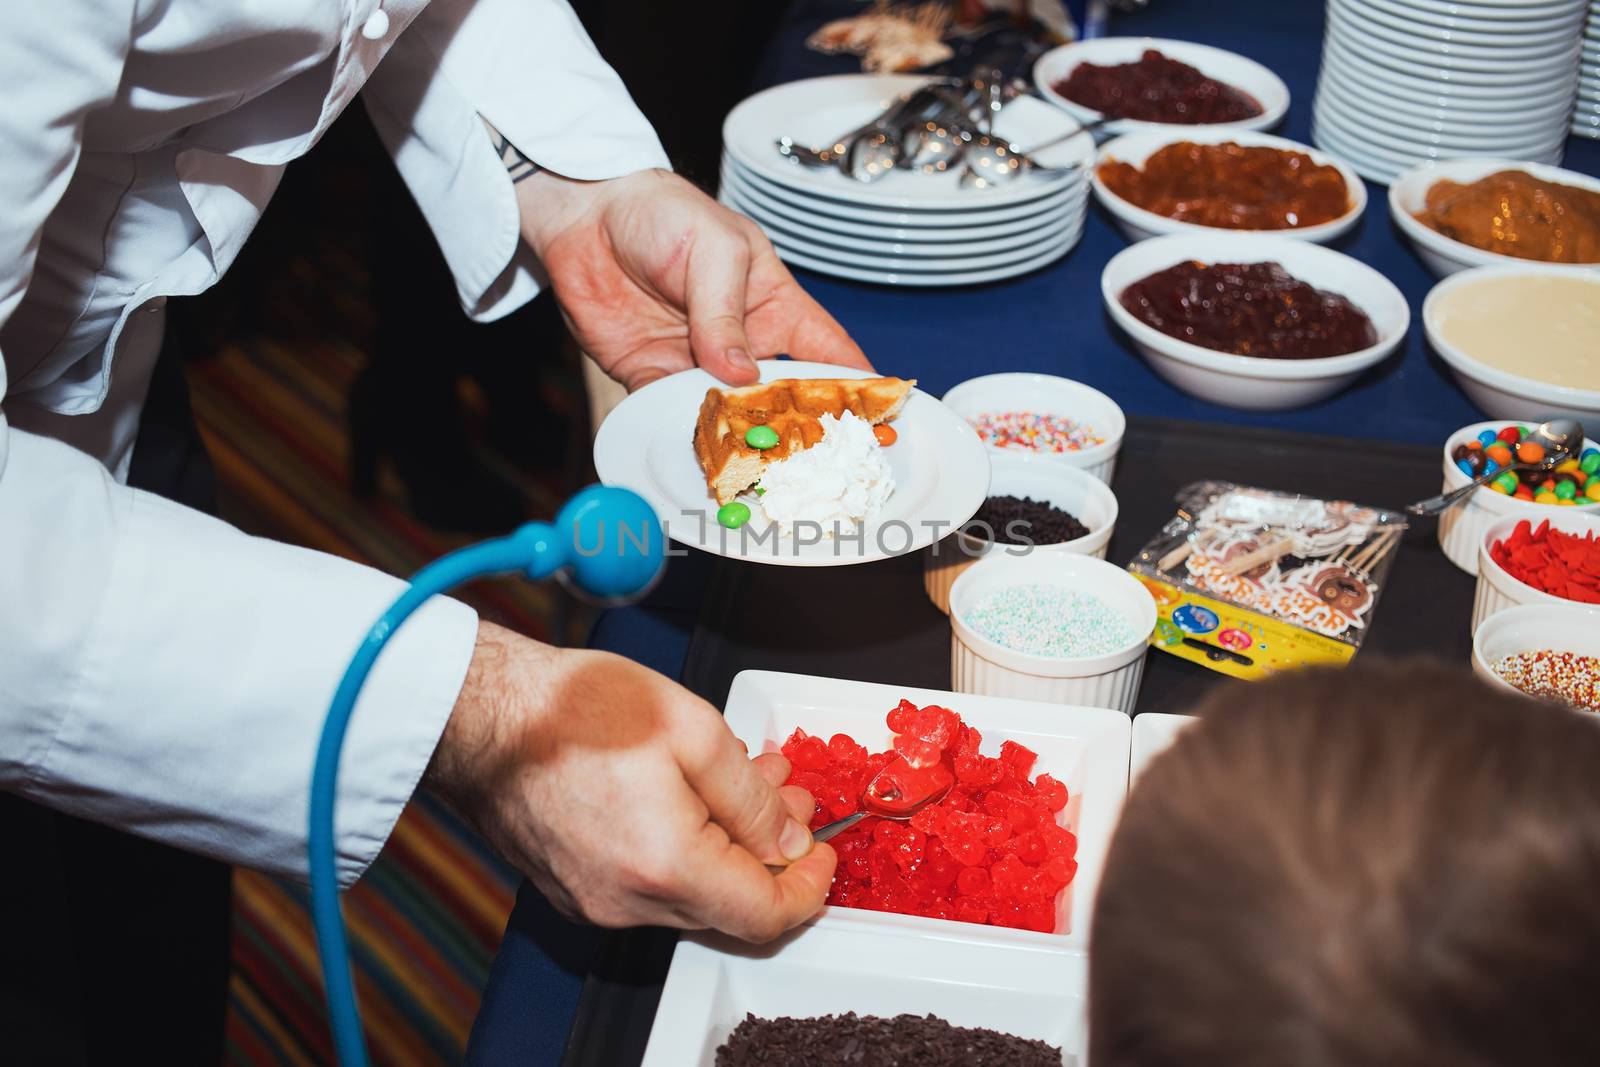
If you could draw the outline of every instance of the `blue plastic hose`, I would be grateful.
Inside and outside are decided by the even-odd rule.
[[[344,739],[360,692],[386,644],[403,623],[429,599],[479,577],[519,572],[534,580],[565,572],[578,590],[603,601],[617,602],[644,594],[660,575],[664,561],[664,536],[654,513],[640,497],[625,489],[589,486],[571,499],[552,523],[529,523],[506,537],[470,546],[445,555],[417,572],[406,591],[378,618],[356,651],[336,689],[319,739],[310,791],[308,845],[312,919],[320,953],[330,1024],[338,1061],[345,1067],[366,1067],[369,1061],[355,994],[347,939],[338,897],[334,820],[338,767]]]

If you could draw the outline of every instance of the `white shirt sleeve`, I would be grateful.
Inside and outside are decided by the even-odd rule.
[[[64,444],[8,427],[4,412],[7,372],[0,352],[0,787],[57,808],[236,863],[304,879],[307,796],[315,747],[328,701],[349,656],[403,583],[335,557],[246,536],[219,521],[116,483],[101,464]],[[12,20],[0,38],[0,67],[16,90],[0,113],[0,322],[16,312],[33,273],[41,228],[63,194],[79,154],[84,117],[115,94],[126,55],[132,4],[108,0],[57,0]],[[476,616],[462,604],[440,598],[407,623],[382,657],[355,713],[341,766],[336,836],[341,884],[353,883],[380,849],[423,772],[453,705],[475,642]]]
[[[440,244],[467,314],[483,322],[508,314],[538,293],[544,278],[534,257],[520,237],[520,220],[513,187],[483,125],[484,118],[541,167],[570,178],[594,181],[670,165],[657,137],[614,71],[603,61],[566,0],[434,0],[401,35],[369,79],[362,95],[378,131]]]

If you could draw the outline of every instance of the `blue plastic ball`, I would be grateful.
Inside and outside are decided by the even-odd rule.
[[[552,524],[556,550],[569,574],[569,582],[579,590],[600,600],[617,600],[635,597],[648,591],[664,567],[665,535],[655,512],[645,500],[632,490],[593,484],[576,493],[559,512]]]

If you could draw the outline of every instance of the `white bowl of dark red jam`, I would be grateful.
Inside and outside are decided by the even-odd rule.
[[[1339,391],[1390,355],[1404,341],[1410,320],[1409,306],[1400,291],[1379,272],[1348,255],[1312,243],[1278,235],[1234,233],[1210,230],[1203,233],[1166,235],[1132,245],[1111,259],[1102,273],[1102,294],[1109,314],[1130,337],[1158,374],[1186,393],[1220,405],[1249,410],[1284,410],[1317,402]],[[1275,358],[1232,354],[1172,336],[1138,318],[1121,303],[1121,296],[1131,286],[1179,264],[1256,264],[1275,262],[1301,282],[1344,298],[1370,319],[1377,341],[1355,352],[1311,358]]]
[[[1506,518],[1524,518],[1536,523],[1558,510],[1600,513],[1600,502],[1559,506],[1519,499],[1485,485],[1472,492],[1466,501],[1446,511],[1439,516],[1437,537],[1445,555],[1465,573],[1477,575],[1479,544],[1490,526]],[[1456,449],[1478,439],[1485,431],[1497,434],[1513,423],[1503,419],[1470,424],[1448,437],[1443,450],[1443,489],[1448,492],[1465,486],[1470,479],[1459,467],[1454,457]],[[1585,449],[1600,447],[1594,440],[1586,440]]]
[[[1268,230],[1247,230],[1243,232],[1267,232],[1323,244],[1349,231],[1359,220],[1367,204],[1367,188],[1358,174],[1345,163],[1312,146],[1253,130],[1201,126],[1144,131],[1120,136],[1101,147],[1092,180],[1093,193],[1131,242],[1171,233],[1241,232],[1241,227],[1223,228],[1176,219],[1141,207],[1111,189],[1102,176],[1102,167],[1116,161],[1142,169],[1150,157],[1163,148],[1184,142],[1202,145],[1233,143],[1245,147],[1262,147],[1308,155],[1314,164],[1336,167],[1345,184],[1347,199],[1345,212],[1332,220],[1312,225]]]
[[[993,550],[1017,555],[1027,552],[1060,552],[1104,558],[1119,514],[1116,496],[1105,483],[1084,471],[1040,457],[997,450],[991,454],[991,478],[987,497],[1011,496],[1043,502],[1077,519],[1088,532],[1068,540],[1053,540],[1037,531],[1019,527],[1008,533],[1029,543],[1004,543],[996,538],[1006,531],[958,531],[924,550],[924,584],[931,601],[948,614],[950,590],[957,576]]]
[[[1126,428],[1126,418],[1120,407],[1105,393],[1079,382],[1058,376],[1023,372],[1008,372],[980,376],[958,384],[944,394],[942,402],[976,427],[992,458],[999,454],[1023,453],[1081,469],[1109,484],[1114,474],[1117,457]],[[1030,446],[1018,428],[1027,427],[1031,422],[1045,426]],[[1064,435],[1047,427],[1064,425],[1060,420],[1071,422],[1074,431]],[[1082,443],[1062,445],[1061,440],[1081,436]],[[1001,425],[1012,427],[1004,434],[995,430]]]
[[[1058,88],[1081,63],[1109,66],[1137,63],[1148,49],[1196,69],[1203,75],[1252,97],[1261,110],[1256,115],[1224,123],[1162,122],[1116,119],[1101,127],[1100,136],[1111,136],[1143,130],[1163,129],[1175,126],[1187,129],[1208,126],[1242,129],[1269,129],[1280,123],[1287,111],[1291,94],[1282,79],[1264,66],[1239,54],[1210,46],[1169,39],[1133,37],[1114,37],[1075,42],[1055,48],[1041,56],[1033,68],[1034,83],[1042,96],[1085,123],[1101,118],[1102,112],[1068,98]]]
[[[1472,157],[1425,163],[1403,172],[1391,183],[1388,196],[1391,215],[1396,225],[1412,243],[1419,257],[1434,274],[1442,278],[1471,267],[1498,264],[1524,264],[1536,261],[1491,252],[1451,238],[1427,225],[1415,216],[1426,207],[1427,193],[1436,182],[1445,179],[1465,184],[1507,170],[1521,171],[1541,180],[1600,193],[1600,179],[1558,167],[1498,158]],[[1597,268],[1597,264],[1544,264],[1554,269],[1580,270]]]

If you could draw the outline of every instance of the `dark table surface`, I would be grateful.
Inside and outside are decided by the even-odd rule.
[[[1438,490],[1440,442],[1455,428],[1481,418],[1424,344],[1417,321],[1403,351],[1337,397],[1299,411],[1247,414],[1188,397],[1157,378],[1106,321],[1100,302],[1099,271],[1126,243],[1096,207],[1078,247],[1060,262],[1021,279],[958,291],[906,291],[847,282],[797,270],[801,283],[847,327],[882,371],[915,377],[935,395],[969,377],[997,370],[1039,371],[1073,377],[1106,391],[1131,415],[1115,485],[1121,513],[1108,558],[1123,563],[1171,515],[1173,490],[1190,481],[1211,477],[1392,507]],[[589,642],[676,677],[719,706],[739,669],[762,668],[935,688],[949,688],[948,624],[922,593],[918,557],[799,574],[784,568],[716,561],[697,553],[674,562],[662,587],[644,604],[603,614]],[[524,885],[493,969],[467,1058],[469,1064],[555,1064],[626,1067],[640,1059],[674,938],[658,930],[601,938],[556,919],[534,889]],[[1290,87],[1293,102],[1280,134],[1306,142],[1321,46],[1323,7],[1312,0],[1234,0],[1224,6],[1185,0],[1157,0],[1142,14],[1114,17],[1110,32],[1190,39],[1239,51],[1273,68]],[[1429,523],[1410,531],[1376,612],[1364,655],[1427,653],[1457,664],[1467,662],[1472,581],[1443,559]],[[1369,206],[1360,227],[1334,246],[1380,269],[1405,293],[1415,317],[1433,280],[1391,225],[1384,187],[1369,186]],[[806,51],[802,41],[821,21],[860,10],[851,0],[806,0],[793,6],[762,64],[759,85],[855,70],[853,59]],[[1210,685],[1236,684],[1186,661],[1152,652],[1137,711],[1180,711]],[[777,646],[762,640],[751,610],[771,604],[827,606],[827,617],[789,628],[818,636]],[[1566,166],[1600,174],[1600,143],[1570,139]],[[973,355],[995,335],[1008,338],[1003,361]]]

